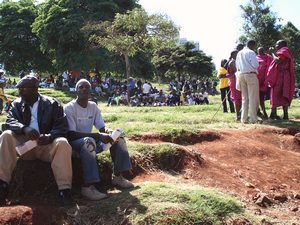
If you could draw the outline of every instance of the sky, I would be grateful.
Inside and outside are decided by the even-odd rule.
[[[239,6],[244,5],[249,1],[245,0],[165,0],[139,0],[139,3],[149,14],[158,13],[167,15],[176,25],[180,27],[180,37],[192,41],[199,42],[201,50],[213,57],[213,61],[217,67],[219,66],[221,59],[229,57],[230,53],[236,46],[237,40],[241,33],[243,21],[241,17],[242,12]],[[300,15],[299,11],[300,7],[300,0],[266,0],[266,4],[270,6],[272,12],[276,13],[277,17],[282,19],[280,23],[284,24],[290,21],[300,30]]]

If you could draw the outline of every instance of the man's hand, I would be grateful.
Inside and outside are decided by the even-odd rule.
[[[30,127],[25,127],[23,131],[26,137],[31,140],[37,140],[40,136],[39,132],[36,130]]]
[[[51,143],[51,141],[50,134],[42,134],[38,139],[37,143],[39,144],[37,145],[46,145]]]
[[[105,133],[99,133],[99,140],[104,143],[107,144],[105,143],[109,143],[113,144],[114,142],[114,141],[110,135]]]

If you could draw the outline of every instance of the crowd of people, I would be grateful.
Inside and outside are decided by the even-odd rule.
[[[255,40],[250,40],[245,47],[239,44],[236,49],[231,52],[229,60],[222,60],[220,69],[218,71],[218,77],[220,80],[220,85],[221,99],[223,107],[223,112],[227,112],[227,107],[226,98],[228,102],[231,113],[236,112],[236,120],[245,123],[256,123],[269,118],[274,120],[289,119],[288,110],[294,97],[297,97],[298,93],[295,83],[294,60],[285,40],[278,40],[275,47],[276,52],[271,55],[266,53],[262,46],[257,49],[257,56],[255,52],[257,46]],[[266,111],[265,101],[270,99],[271,111],[269,117]],[[283,117],[278,117],[277,110],[278,106],[283,108]]]
[[[217,94],[216,85],[217,87],[217,81],[208,79],[199,80],[193,79],[174,81],[170,82],[168,88],[165,90],[161,89],[159,90],[148,81],[143,81],[140,79],[136,80],[131,77],[127,80],[122,81],[112,78],[112,76],[108,76],[103,80],[95,73],[91,73],[88,75],[83,75],[78,71],[72,72],[65,71],[61,75],[55,76],[51,75],[45,78],[41,78],[38,74],[39,86],[41,88],[52,88],[61,89],[74,92],[77,81],[81,78],[85,78],[91,83],[91,87],[94,98],[100,97],[101,98],[107,98],[107,106],[120,105],[143,106],[159,106],[192,105],[209,104],[209,95],[213,95]],[[6,88],[16,88],[16,81],[14,78],[13,81],[9,78],[6,82]],[[21,79],[23,77],[23,73],[19,73]]]
[[[131,106],[161,106],[190,105],[209,104],[208,97],[209,96],[208,92],[213,94],[215,93],[210,87],[208,81],[204,82],[197,81],[195,80],[191,81],[189,80],[181,82],[175,81],[170,83],[167,90],[165,91],[161,89],[159,90],[150,83],[152,82],[145,81],[143,84],[141,80],[136,81],[132,78],[130,78],[126,88],[122,89],[122,86],[114,86],[113,90],[113,94],[108,98],[107,106],[124,104],[128,106],[129,102]]]

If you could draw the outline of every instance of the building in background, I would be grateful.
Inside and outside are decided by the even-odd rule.
[[[180,45],[184,45],[185,43],[190,42],[194,44],[195,46],[196,47],[192,50],[196,51],[199,51],[200,50],[200,46],[199,42],[196,42],[191,40],[187,40],[187,38],[180,38],[178,42]]]

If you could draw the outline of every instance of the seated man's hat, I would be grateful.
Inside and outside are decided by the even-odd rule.
[[[39,81],[35,76],[29,75],[27,75],[23,77],[16,85],[17,88],[38,88],[39,86]]]

